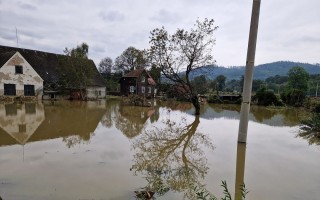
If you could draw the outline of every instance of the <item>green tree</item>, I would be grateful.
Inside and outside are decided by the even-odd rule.
[[[178,29],[172,36],[167,32],[164,27],[155,29],[151,31],[150,42],[151,46],[149,52],[151,60],[155,65],[161,69],[162,74],[174,84],[178,85],[183,88],[185,98],[191,101],[195,109],[195,114],[200,115],[200,105],[197,94],[192,84],[189,76],[192,71],[202,66],[213,64],[214,62],[212,54],[212,46],[216,43],[212,33],[218,28],[212,24],[214,24],[214,20],[205,19],[203,22],[197,21],[193,28],[189,31],[182,29]]]
[[[220,75],[216,77],[217,86],[216,90],[217,88],[217,95],[218,93],[218,92],[223,90],[225,86],[226,81],[226,77],[224,75]]]
[[[305,91],[307,91],[308,87],[309,74],[301,67],[297,66],[292,68],[291,68],[288,73],[288,84],[289,88],[294,89]]]
[[[116,58],[115,63],[115,68],[117,71],[121,71],[124,73],[126,73],[132,70],[134,70],[140,67],[145,67],[148,63],[148,58],[146,52],[135,48],[136,47],[128,47],[121,55]]]
[[[262,88],[263,85],[264,87],[264,82],[262,80],[256,79],[254,81],[253,79],[252,86],[252,91],[257,91]]]
[[[86,58],[87,60],[88,56],[89,48],[88,44],[84,43],[83,43],[79,45],[78,44],[76,48],[69,49],[66,47],[64,51],[65,55],[78,58]]]
[[[260,89],[259,89],[253,97],[253,101],[257,101],[256,102],[258,105],[269,106],[269,105],[282,106],[282,102],[278,100],[278,99],[274,93],[273,91],[268,90],[264,87]]]
[[[88,59],[89,46],[85,42],[75,48],[69,49],[65,47],[64,53],[65,51],[66,56],[58,56],[59,67],[58,71],[60,75],[59,79],[59,83],[63,90],[76,90],[80,93],[80,97],[82,100],[86,99],[86,89],[88,85],[92,83],[94,76],[97,72],[96,71],[95,66],[92,60]]]
[[[106,57],[107,58],[104,58],[100,61],[99,66],[99,68],[98,69],[101,74],[110,74],[113,68],[113,61],[110,57]]]
[[[193,85],[195,89],[198,94],[204,94],[208,91],[208,87],[207,80],[205,76],[206,75],[202,75],[195,77],[193,81]]]

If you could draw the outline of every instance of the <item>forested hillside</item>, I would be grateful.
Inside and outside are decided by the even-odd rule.
[[[263,80],[271,76],[279,75],[283,76],[288,74],[287,73],[291,68],[295,66],[299,66],[303,68],[310,74],[320,74],[320,64],[314,64],[302,63],[286,61],[278,61],[280,62],[275,62],[256,66],[254,70],[254,79],[258,79]],[[207,79],[213,80],[219,75],[223,75],[229,80],[236,79],[240,79],[243,74],[244,76],[245,67],[243,66],[226,67],[218,66],[205,66],[191,73],[191,78],[193,78],[201,75],[205,75]]]

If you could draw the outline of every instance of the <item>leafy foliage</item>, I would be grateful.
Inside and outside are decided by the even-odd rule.
[[[303,68],[307,72],[310,74],[320,74],[320,69],[318,65],[312,64],[295,62],[287,61],[278,61],[280,62],[266,63],[268,64],[257,65],[254,70],[254,79],[264,80],[269,77],[273,77],[277,75],[281,76],[286,76],[288,72],[291,68],[295,66],[299,66]],[[229,80],[236,79],[234,80],[239,80],[242,74],[244,74],[245,68],[244,66],[227,66],[229,67],[222,66],[218,66],[209,65],[201,67],[197,70],[194,70],[190,75],[190,80],[205,73],[208,79],[213,80],[219,75],[223,74]],[[276,83],[279,84],[281,83]]]
[[[135,48],[136,47],[128,47],[121,55],[116,58],[115,63],[115,69],[116,71],[120,71],[123,73],[127,73],[132,70],[136,69],[140,67],[144,67],[146,66],[148,62],[148,58],[145,52]]]
[[[192,82],[193,85],[195,89],[198,94],[206,94],[204,93],[208,92],[208,85],[207,80],[205,76],[206,75],[200,75],[202,76],[195,77],[195,78]]]
[[[79,58],[86,58],[87,60],[88,56],[89,48],[88,44],[84,43],[83,43],[79,45],[78,44],[76,48],[69,49],[66,47],[64,51],[64,53],[68,56]]]
[[[218,91],[222,91],[224,89],[226,81],[226,77],[224,75],[221,75],[217,76],[215,80],[216,80],[217,85],[217,89]]]
[[[200,114],[200,106],[196,92],[193,87],[189,76],[192,71],[202,66],[214,63],[212,52],[212,47],[215,41],[212,33],[218,28],[212,24],[214,24],[214,20],[205,19],[203,22],[197,21],[193,28],[189,31],[182,29],[178,29],[172,36],[167,32],[164,27],[155,29],[151,31],[150,42],[151,46],[149,52],[150,58],[153,64],[161,69],[162,74],[173,83],[182,86],[186,92],[185,95],[193,104],[196,110],[196,115]]]
[[[114,66],[113,64],[113,60],[109,57],[105,57],[107,58],[103,58],[100,62],[99,65],[99,69],[98,69],[101,74],[110,74]]]
[[[291,68],[288,73],[288,86],[293,89],[300,90],[304,90],[305,92],[308,88],[308,86],[309,74],[301,67],[298,66]]]
[[[273,105],[278,106],[282,106],[283,104],[277,97],[274,93],[273,91],[268,90],[265,88],[261,88],[261,89],[257,91],[257,93],[253,96],[252,100],[257,102],[258,105],[268,106]]]
[[[306,98],[305,92],[301,90],[294,89],[291,89],[287,90],[281,94],[281,98],[283,101],[285,103],[289,105],[298,107],[303,105],[304,101]]]

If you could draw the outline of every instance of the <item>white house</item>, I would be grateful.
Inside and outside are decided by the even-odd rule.
[[[81,90],[81,94],[84,94],[86,98],[93,99],[104,98],[106,95],[105,82],[99,73],[93,61],[88,59],[82,61],[78,58],[73,58],[68,56],[38,51],[34,50],[3,46],[0,45],[0,97],[18,97],[16,96],[30,97],[40,99],[46,99],[55,98],[60,95],[61,90],[68,91],[70,97],[77,97],[77,91]],[[91,73],[89,82],[85,83],[85,87],[80,88],[72,87],[68,88],[61,86],[62,69],[68,69],[73,68],[75,72],[79,69],[79,64]]]
[[[19,52],[15,52],[8,60],[0,69],[0,96],[34,96],[41,100],[43,93],[43,80],[40,76],[27,61]]]

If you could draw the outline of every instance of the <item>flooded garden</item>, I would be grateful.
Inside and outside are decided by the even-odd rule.
[[[42,199],[110,200],[137,199],[197,199],[197,192],[204,191],[213,195],[220,199],[223,195],[222,180],[226,182],[233,199],[241,195],[239,189],[243,182],[249,192],[245,198],[251,200],[260,200],[279,199],[284,200],[305,199],[314,200],[319,199],[320,178],[319,174],[320,162],[320,153],[319,138],[311,138],[299,133],[299,124],[304,111],[297,109],[280,109],[252,106],[249,117],[248,141],[246,145],[237,143],[240,112],[240,105],[224,105],[206,104],[202,106],[200,117],[194,116],[193,104],[173,102],[153,102],[153,107],[142,107],[123,105],[120,100],[108,100],[89,102],[47,102],[43,103],[0,104],[0,195],[3,200]]]

